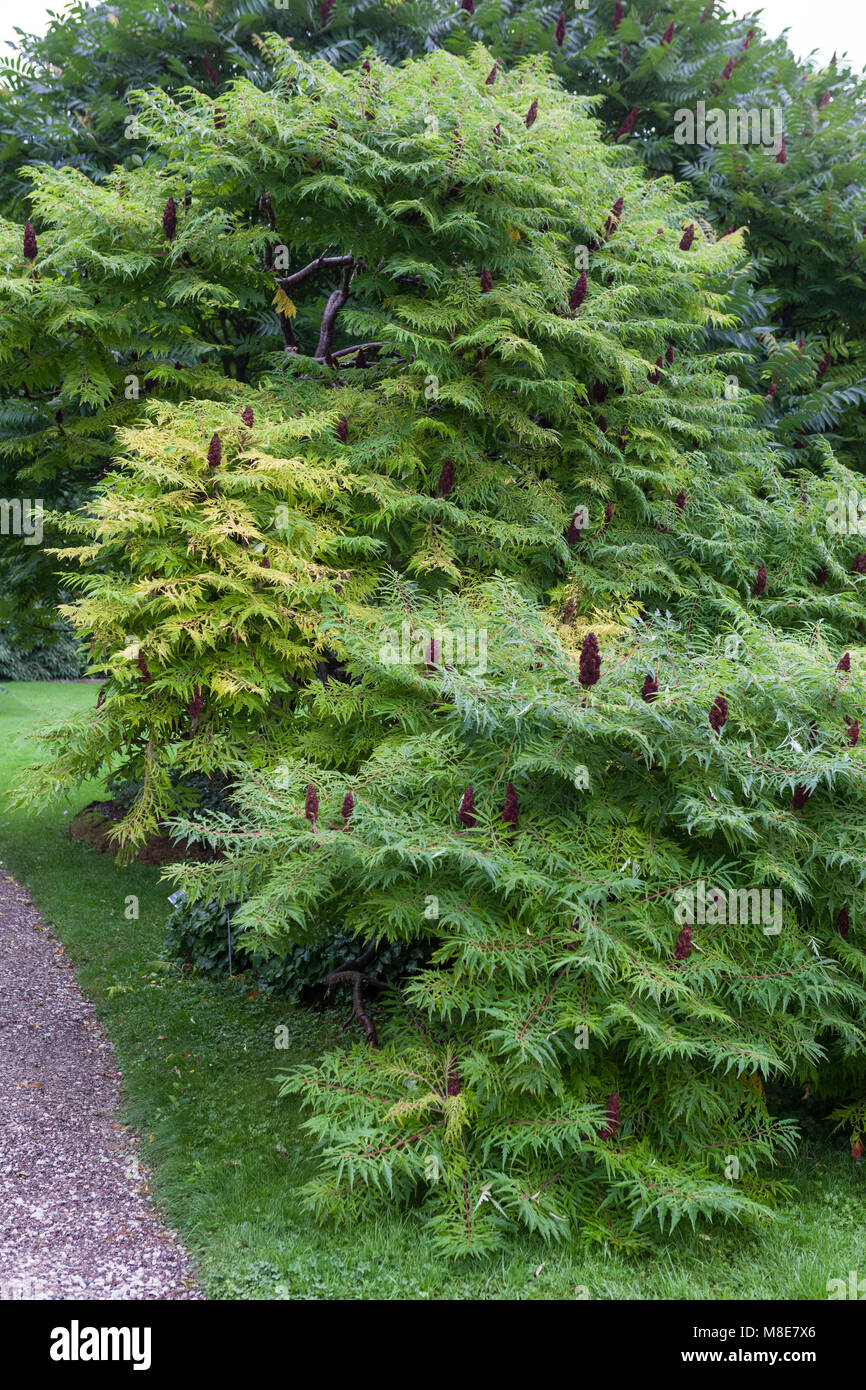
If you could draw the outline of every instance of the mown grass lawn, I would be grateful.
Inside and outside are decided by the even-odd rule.
[[[422,1229],[410,1213],[340,1229],[315,1225],[297,1193],[313,1169],[310,1148],[295,1101],[276,1099],[275,1074],[289,1062],[311,1058],[339,1037],[338,1019],[258,995],[242,981],[213,982],[182,976],[161,960],[168,890],[157,868],[135,864],[119,870],[110,858],[66,839],[69,817],[102,791],[94,784],[80,788],[72,801],[31,815],[4,810],[0,827],[0,859],[23,882],[65,946],[84,989],[94,998],[124,1074],[124,1117],[142,1133],[144,1157],[154,1166],[156,1199],[197,1260],[205,1293],[214,1298],[401,1299],[573,1299],[583,1294],[599,1299],[826,1299],[826,1280],[866,1271],[866,1172],[848,1157],[843,1142],[806,1146],[795,1167],[784,1172],[798,1194],[773,1220],[749,1229],[679,1230],[650,1254],[628,1255],[612,1249],[545,1249],[532,1239],[517,1239],[505,1255],[449,1265],[430,1254]],[[36,751],[35,735],[45,724],[95,701],[95,686],[84,683],[10,683],[0,688],[0,775],[4,787]],[[274,1048],[276,1025],[289,1027],[290,1048]],[[139,898],[139,920],[124,917],[128,896]]]

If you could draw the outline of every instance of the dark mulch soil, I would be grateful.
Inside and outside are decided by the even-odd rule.
[[[123,818],[124,810],[120,804],[112,801],[93,801],[77,814],[69,824],[67,834],[70,839],[82,841],[102,853],[117,853],[118,846],[112,838],[112,832],[116,824]],[[179,862],[186,859],[205,859],[211,857],[201,846],[183,841],[174,842],[167,834],[156,834],[151,836],[135,855],[137,862],[159,864]]]

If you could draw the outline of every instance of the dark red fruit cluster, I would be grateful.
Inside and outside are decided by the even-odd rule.
[[[581,686],[590,687],[600,679],[601,660],[597,638],[595,632],[589,632],[584,639],[582,644],[579,662],[579,679]]]
[[[458,811],[458,819],[460,823],[468,828],[473,828],[476,824],[474,797],[474,790],[470,783],[466,788],[463,794]]]
[[[719,732],[721,728],[725,725],[728,719],[728,701],[724,696],[718,695],[709,709],[709,722],[714,731]]]

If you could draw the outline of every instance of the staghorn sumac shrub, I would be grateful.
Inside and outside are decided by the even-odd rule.
[[[744,403],[722,394],[726,360],[706,349],[706,319],[726,315],[725,285],[743,261],[742,237],[679,243],[694,214],[683,190],[630,166],[538,63],[489,75],[492,54],[435,55],[394,72],[377,63],[374,120],[357,101],[357,73],[339,74],[284,51],[272,92],[241,84],[220,98],[234,146],[228,171],[207,101],[188,93],[182,148],[174,142],[179,107],[154,96],[148,120],[162,163],[124,175],[150,208],[182,168],[192,174],[192,207],[210,229],[209,264],[225,261],[262,313],[274,302],[275,363],[196,401],[153,402],[121,436],[122,454],[88,511],[68,523],[77,600],[67,610],[108,676],[99,709],[47,736],[49,753],[31,795],[119,761],[143,786],[120,833],[129,843],[176,807],[172,775],[219,769],[234,776],[233,813],[177,818],[176,828],[219,852],[174,874],[194,902],[233,902],[241,949],[277,956],[340,926],[353,943],[340,980],[366,1040],[290,1076],[324,1145],[311,1199],[318,1211],[354,1214],[379,1199],[419,1204],[435,1239],[452,1253],[488,1249],[520,1224],[550,1239],[581,1235],[628,1241],[683,1219],[761,1215],[774,1184],[767,1169],[796,1142],[792,1123],[771,1113],[763,1082],[792,1077],[823,1085],[859,1071],[866,1000],[862,944],[864,750],[844,737],[866,699],[862,649],[850,634],[866,616],[862,572],[847,536],[832,545],[818,523],[848,471],[829,456],[805,493]],[[686,953],[677,895],[704,881],[747,901],[746,915],[713,932],[695,908]],[[425,937],[435,941],[431,964],[398,989],[376,976],[381,951]],[[748,904],[764,890],[782,893],[779,931],[769,935]],[[582,302],[572,309],[576,207],[581,245],[593,244]],[[266,256],[278,230],[293,254],[286,276]],[[601,431],[590,384],[610,381]],[[774,579],[759,603],[750,595],[761,564]],[[732,1185],[718,1160],[736,1153],[743,1177]],[[847,939],[834,928],[841,906],[851,909]],[[454,464],[454,488],[437,486],[446,460]]]

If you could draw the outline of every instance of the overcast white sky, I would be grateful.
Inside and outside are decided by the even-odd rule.
[[[835,48],[841,54],[847,51],[852,65],[859,69],[866,67],[866,5],[863,0],[762,0],[750,4],[727,0],[726,8],[733,8],[736,13],[763,11],[763,25],[769,32],[776,34],[788,27],[791,48],[803,56],[817,49],[819,62],[827,62]],[[0,0],[0,42],[13,38],[16,25],[30,32],[42,32],[47,24],[47,10],[62,11],[67,7],[63,0]]]

